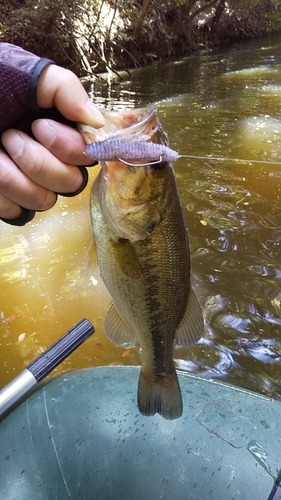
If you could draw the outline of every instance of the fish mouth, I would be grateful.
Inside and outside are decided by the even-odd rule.
[[[77,124],[79,130],[87,144],[109,140],[122,140],[131,141],[136,140],[145,142],[148,141],[159,142],[163,143],[166,142],[166,135],[162,128],[157,116],[157,109],[153,104],[144,108],[138,108],[131,110],[118,111],[106,110],[101,111],[105,120],[105,125],[99,129],[80,123]]]
[[[117,238],[128,239],[133,242],[146,239],[151,233],[151,225],[147,219],[146,212],[150,213],[145,207],[154,205],[158,196],[153,185],[154,170],[162,170],[168,162],[157,162],[156,169],[150,162],[134,166],[134,159],[129,163],[123,162],[121,154],[120,157],[110,153],[109,160],[104,160],[98,156],[94,160],[99,161],[101,168],[99,179],[98,198],[103,217],[108,227]],[[97,142],[102,146],[104,141],[112,141],[119,142],[134,141],[139,143],[152,142],[167,145],[167,137],[157,117],[157,108],[153,105],[143,108],[139,108],[127,111],[104,111],[105,125],[99,130],[81,124],[77,126],[88,145]],[[162,187],[162,176],[159,175],[159,182]],[[155,215],[152,216],[154,223]]]

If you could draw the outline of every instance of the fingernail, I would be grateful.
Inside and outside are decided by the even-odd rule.
[[[55,139],[56,135],[56,131],[52,124],[46,119],[38,119],[32,124],[32,128],[34,131],[37,139],[38,138],[39,139],[43,146],[47,147],[47,148],[52,145]]]
[[[2,134],[2,142],[5,148],[11,157],[14,158],[21,155],[23,151],[24,147],[24,140],[21,134],[17,131],[13,130],[10,130]]]
[[[87,103],[87,106],[90,113],[92,119],[94,119],[93,127],[94,126],[102,126],[105,124],[105,120],[102,114],[99,110],[90,99],[89,99]]]

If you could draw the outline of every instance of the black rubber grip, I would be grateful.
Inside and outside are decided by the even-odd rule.
[[[38,383],[55,368],[68,356],[88,338],[95,332],[94,326],[86,319],[83,319],[51,346],[43,353],[26,367],[34,376]]]

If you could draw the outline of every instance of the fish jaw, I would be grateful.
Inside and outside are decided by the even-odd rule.
[[[132,202],[129,198],[129,190],[125,187],[131,183],[127,181],[128,176],[134,178],[134,174],[128,172],[128,167],[120,162],[109,162],[103,164],[99,182],[99,201],[104,220],[116,237],[123,238],[133,241],[137,241],[145,238],[148,234],[141,225],[136,223],[126,224],[125,220],[134,215],[136,216],[144,210],[147,203],[135,198]],[[125,177],[125,182],[121,182]]]
[[[166,170],[172,167],[167,163],[162,172],[158,172],[154,168],[146,167],[128,168],[128,166],[119,161],[104,163],[98,180],[99,184],[99,200],[100,206],[105,222],[117,237],[127,239],[132,242],[143,240],[148,237],[156,226],[163,220],[169,207],[166,202]]]
[[[155,201],[161,194],[153,193],[153,189],[147,190],[142,197],[140,191],[142,185],[147,187],[150,183],[146,178],[154,170],[149,167],[130,167],[119,161],[113,161],[107,162],[101,161],[102,173],[99,177],[100,191],[100,205],[105,220],[108,226],[117,237],[137,241],[145,239],[162,219],[163,215],[163,207],[156,207],[153,203],[149,206],[155,213],[151,222],[151,214],[145,217],[147,204],[151,201],[151,196]],[[131,110],[115,111],[104,110],[105,125],[98,129],[81,123],[77,124],[79,130],[87,144],[103,141],[110,139],[132,141],[149,141],[166,143],[167,137],[161,126],[157,116],[157,108],[152,105],[145,108],[139,108]],[[135,197],[135,187],[138,191]]]

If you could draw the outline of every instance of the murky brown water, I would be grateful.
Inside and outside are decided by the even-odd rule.
[[[181,159],[174,164],[190,237],[194,286],[204,312],[206,327],[203,339],[193,348],[176,350],[175,357],[178,368],[209,377],[216,377],[279,398],[281,394],[281,278],[280,250],[281,232],[281,165],[243,162]],[[7,383],[41,352],[84,316],[92,321],[97,333],[65,361],[56,371],[108,364],[139,364],[138,354],[134,349],[126,351],[111,344],[104,335],[102,325],[111,300],[98,275],[90,276],[85,269],[86,251],[91,239],[88,189],[74,199],[60,199],[55,208],[46,213],[37,215],[35,221],[23,228],[11,228],[1,223],[0,269],[2,284],[0,291],[0,375],[1,385]],[[171,146],[183,154],[281,161],[281,36],[220,50],[201,52],[181,61],[157,64],[133,74],[131,81],[107,89],[95,87],[95,100],[100,105],[117,108],[141,106],[154,102],[158,105],[160,119],[168,133]]]

